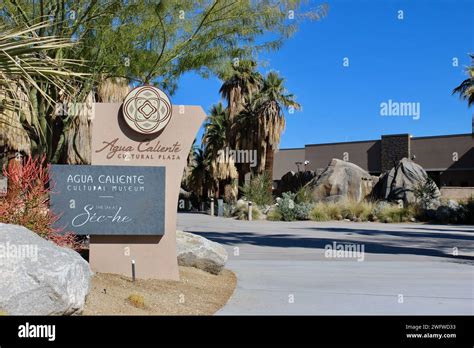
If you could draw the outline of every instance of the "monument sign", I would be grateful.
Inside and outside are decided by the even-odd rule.
[[[206,115],[200,106],[172,105],[170,100],[164,92],[152,86],[144,86],[133,89],[122,103],[94,103],[94,115],[92,121],[91,166],[52,166],[52,178],[55,183],[54,191],[59,192],[51,197],[53,210],[63,215],[58,222],[67,231],[90,236],[89,261],[92,271],[132,276],[132,263],[137,278],[149,278],[178,280],[179,276],[176,252],[176,221],[178,197],[183,173],[193,140]]]

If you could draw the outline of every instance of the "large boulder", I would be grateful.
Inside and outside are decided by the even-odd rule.
[[[76,252],[70,249],[64,248],[42,238],[33,232],[22,226],[5,224],[0,224],[0,310],[11,315],[65,315],[80,314],[84,308],[85,300],[90,288],[90,278],[92,274],[88,263]]]
[[[349,162],[337,159],[332,159],[328,167],[319,175],[310,181],[307,185],[311,190],[314,198],[318,201],[338,201],[348,199],[358,201],[362,200],[371,194],[373,188],[378,178],[372,176],[366,171],[354,164]]]
[[[378,185],[377,191],[380,198],[391,201],[402,200],[404,204],[411,204],[416,202],[416,198],[414,192],[417,187],[419,187],[425,183],[428,177],[426,171],[419,165],[407,158],[403,158],[398,164],[389,171],[381,175]],[[439,190],[436,186],[433,199],[433,201],[428,203],[435,208],[439,205],[439,199],[441,195]]]
[[[195,267],[213,274],[218,274],[224,267],[228,257],[227,253],[223,246],[218,243],[209,240],[203,237],[193,234],[177,230],[177,250],[178,264],[182,266]]]

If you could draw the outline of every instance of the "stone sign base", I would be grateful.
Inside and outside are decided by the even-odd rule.
[[[165,192],[164,198],[165,204],[164,235],[149,236],[139,235],[133,231],[133,225],[126,235],[101,235],[97,233],[90,236],[90,256],[89,260],[92,270],[101,273],[114,273],[128,276],[132,276],[132,260],[135,260],[136,277],[143,279],[160,279],[179,280],[179,275],[176,251],[176,223],[178,198],[182,176],[193,141],[200,126],[207,116],[201,106],[183,105],[173,105],[171,119],[162,132],[155,136],[135,134],[124,124],[120,103],[94,103],[95,116],[92,122],[92,165],[145,166],[166,167]],[[136,204],[147,204],[151,198],[144,196],[144,200]],[[157,196],[151,199],[164,199]]]
[[[176,259],[176,237],[175,233],[167,233],[166,236],[118,236],[90,235],[89,261],[91,268],[94,272],[118,274],[132,278],[132,260],[135,260],[135,273],[137,279],[160,279],[179,280],[179,274]]]

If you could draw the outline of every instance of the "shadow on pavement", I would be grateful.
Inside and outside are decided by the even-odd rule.
[[[426,248],[414,247],[407,246],[411,241],[406,239],[400,240],[380,241],[380,242],[361,240],[334,238],[335,239],[323,238],[312,238],[304,237],[293,234],[260,234],[249,232],[207,232],[195,231],[187,229],[188,232],[197,234],[216,242],[226,245],[246,244],[250,245],[289,248],[301,248],[324,249],[326,245],[334,243],[332,242],[351,244],[356,243],[363,244],[366,253],[381,254],[403,254],[439,257],[447,259],[454,262],[474,261],[474,257],[465,255],[460,255],[456,256],[444,252],[440,249],[451,249],[454,247],[462,248],[458,241],[455,243],[447,243],[446,239],[443,239],[443,245],[431,245]],[[356,233],[368,235],[386,234],[410,238],[421,238],[415,242],[423,242],[422,239],[427,237],[434,238],[439,237],[438,233],[429,234],[425,233],[418,234],[405,232],[369,230],[362,230],[343,228],[312,228],[324,232],[331,232]],[[472,237],[464,236],[449,236],[453,239],[465,239],[472,240]],[[448,238],[446,235],[439,238]],[[455,237],[464,237],[462,238],[453,238]]]
[[[457,226],[453,225],[442,225],[445,226],[452,227],[456,229],[449,230],[444,228],[445,229],[440,228],[424,227],[414,227],[415,229],[420,230],[436,231],[445,232],[452,232],[469,233],[473,233],[474,235],[474,229],[458,229]],[[404,227],[404,229],[413,229],[413,227]]]
[[[459,231],[452,231],[453,233],[426,232],[417,232],[393,231],[387,231],[363,229],[350,228],[328,227],[321,228],[317,227],[310,227],[309,229],[315,230],[323,232],[350,233],[354,233],[364,235],[386,235],[398,237],[419,238],[431,238],[435,239],[439,238],[444,239],[451,239],[455,240],[457,239],[474,241],[474,236],[458,235],[454,234],[454,232],[461,232]],[[441,230],[439,231],[448,232],[445,230]]]

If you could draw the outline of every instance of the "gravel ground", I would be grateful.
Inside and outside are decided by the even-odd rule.
[[[218,275],[213,275],[198,269],[190,267],[180,267],[180,281],[146,280],[138,280],[134,283],[127,277],[117,275],[96,273],[92,279],[91,291],[87,299],[83,315],[212,315],[226,304],[236,287],[236,276],[230,270],[224,270]],[[132,305],[127,299],[131,295],[138,295],[143,296],[145,308],[139,308]]]

